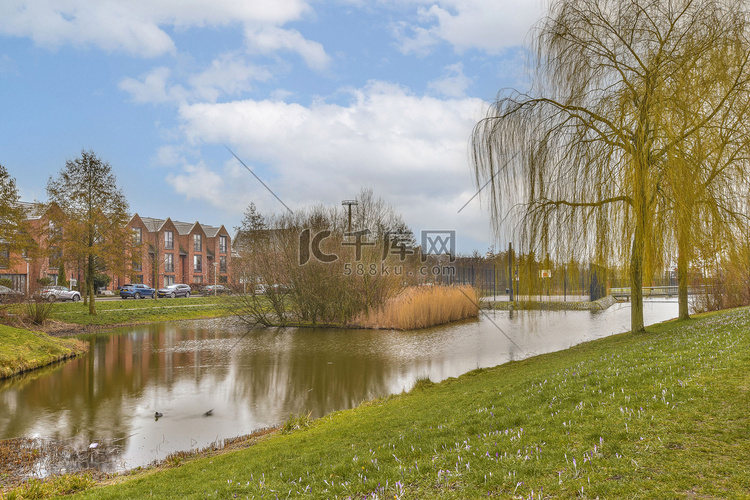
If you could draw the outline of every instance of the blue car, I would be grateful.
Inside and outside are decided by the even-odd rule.
[[[120,298],[125,299],[131,297],[137,299],[154,296],[155,290],[143,284],[125,284],[120,289]]]

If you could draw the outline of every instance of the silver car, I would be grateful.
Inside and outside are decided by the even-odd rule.
[[[74,302],[77,302],[81,300],[81,296],[79,292],[75,291],[63,286],[55,285],[45,286],[41,291],[41,297],[49,301],[50,302],[70,300]]]
[[[158,290],[156,295],[159,297],[166,297],[173,298],[182,296],[187,298],[190,296],[191,290],[190,286],[185,284],[172,284]]]
[[[24,297],[22,293],[7,287],[0,285],[0,303],[7,302],[11,302],[16,301],[22,297]]]

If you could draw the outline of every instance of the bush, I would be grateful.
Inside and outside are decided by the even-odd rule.
[[[9,288],[13,288],[13,285],[12,280],[11,280],[7,278],[4,278],[0,279],[0,286],[4,286]]]
[[[23,315],[24,319],[36,325],[43,325],[48,319],[51,314],[54,304],[45,300],[40,296],[35,295],[24,302]]]
[[[253,244],[235,264],[236,271],[250,281],[267,285],[263,295],[253,295],[254,286],[244,295],[237,295],[231,299],[236,313],[250,321],[265,325],[283,325],[295,322],[310,325],[346,325],[363,312],[376,309],[403,289],[405,277],[410,274],[406,269],[416,268],[418,257],[412,250],[408,259],[400,260],[391,251],[389,236],[395,234],[410,234],[407,229],[400,228],[397,223],[383,219],[373,223],[364,237],[360,234],[360,246],[355,245],[355,236],[346,234],[348,224],[342,212],[320,206],[306,210],[274,217],[269,225],[275,228],[272,232],[265,232],[253,239]],[[400,266],[401,272],[397,274],[394,269]]]

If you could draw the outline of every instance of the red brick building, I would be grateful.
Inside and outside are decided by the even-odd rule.
[[[224,226],[216,227],[195,222],[191,223],[144,217],[135,214],[127,224],[133,232],[134,242],[130,272],[128,276],[111,275],[110,289],[131,282],[143,283],[158,288],[173,283],[199,284],[229,283],[231,261],[231,238]],[[22,206],[27,214],[27,233],[33,241],[32,249],[20,255],[13,254],[0,246],[0,278],[11,279],[14,289],[24,292],[34,291],[38,287],[37,280],[41,278],[49,278],[53,284],[57,283],[61,272],[65,272],[66,280],[83,278],[83,270],[78,268],[77,263],[67,261],[51,240],[56,230],[50,216],[55,207],[46,209],[40,204],[23,202]]]
[[[182,283],[199,285],[218,283],[225,284],[229,282],[231,259],[231,238],[224,226],[216,227],[197,222],[191,223],[145,217],[135,214],[128,224],[133,232],[135,250],[132,261],[130,280],[158,288],[175,283]],[[118,285],[126,283],[120,279]]]
[[[34,243],[33,248],[20,255],[11,254],[6,248],[0,247],[0,278],[6,278],[12,281],[14,289],[23,292],[33,291],[37,286],[37,279],[46,277],[51,279],[53,283],[57,282],[59,272],[58,263],[59,259],[55,259],[56,253],[54,247],[49,244],[49,234],[54,231],[54,224],[51,220],[50,211],[55,209],[46,210],[42,205],[34,203],[20,202],[21,206],[27,214],[27,226],[26,231]]]

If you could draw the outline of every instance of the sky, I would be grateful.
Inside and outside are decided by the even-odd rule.
[[[463,208],[476,192],[469,155],[471,130],[502,88],[528,88],[524,45],[530,30],[543,14],[543,0],[1,0],[0,5],[0,162],[16,179],[22,201],[46,200],[46,182],[86,148],[110,164],[134,214],[226,227],[232,233],[252,201],[264,215],[319,204],[338,206],[366,187],[394,206],[412,230],[455,230],[459,253],[484,252],[501,242],[492,234],[487,200],[480,195]],[[232,151],[269,187],[273,195],[233,156]]]

